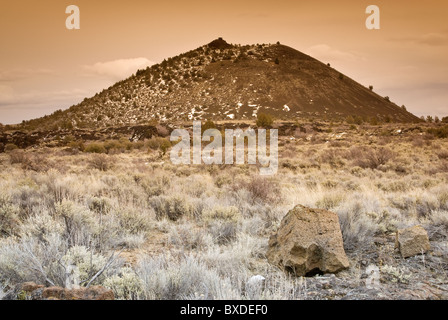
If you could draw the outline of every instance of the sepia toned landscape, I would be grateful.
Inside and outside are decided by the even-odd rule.
[[[226,309],[203,300],[237,301],[241,306],[261,299],[254,313],[274,316],[271,300],[448,300],[448,140],[446,3],[438,0],[403,5],[379,0],[375,4],[342,0],[313,2],[228,1],[224,3],[134,1],[132,5],[116,2],[78,0],[71,4],[52,0],[24,5],[21,1],[0,5],[0,35],[3,45],[0,54],[0,300],[181,300],[185,305],[168,306],[165,314],[213,316]]]
[[[281,44],[235,47],[219,39],[192,52],[145,70],[68,110],[20,124],[1,126],[0,183],[0,276],[2,297],[9,299],[71,298],[158,299],[447,299],[448,238],[448,125],[445,119],[420,119],[322,63]],[[192,128],[191,120],[202,120],[203,129],[256,128],[277,129],[279,136],[278,173],[271,176],[260,176],[259,165],[175,165],[170,161],[171,133],[174,128]],[[323,209],[337,215],[343,243],[344,267],[333,270],[322,265],[301,269],[300,265],[278,264],[267,257],[283,250],[281,244],[273,249],[272,236],[278,231],[285,216],[293,207]],[[310,64],[321,73],[311,72],[306,84],[320,87],[317,92],[302,86],[322,104],[339,85],[346,99],[325,109],[310,107],[310,100],[291,100],[281,78],[295,79],[292,70],[307,72]],[[269,81],[226,81],[228,97],[220,93],[219,75],[238,78],[257,70],[261,79],[271,73],[279,79],[267,88]],[[417,227],[411,250],[418,251],[407,255],[403,244],[397,245],[398,233]],[[200,98],[202,105],[239,106],[237,100],[246,102],[231,114],[218,109],[194,107]],[[306,259],[325,259],[328,245],[320,243],[320,254],[307,250]],[[181,97],[184,108],[168,108],[161,103]],[[357,99],[365,95],[363,107]]]

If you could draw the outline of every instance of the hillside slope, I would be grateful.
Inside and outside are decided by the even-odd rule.
[[[58,111],[49,116],[25,122],[25,127],[34,128],[51,125],[58,128],[87,127],[101,127],[145,123],[152,120],[161,121],[197,120],[202,119],[252,119],[260,112],[269,113],[280,119],[293,119],[302,117],[324,119],[344,119],[349,116],[384,121],[411,122],[420,120],[415,116],[327,65],[290,47],[281,44],[269,45],[231,45],[220,38],[208,44],[143,70],[84,101],[64,111]]]

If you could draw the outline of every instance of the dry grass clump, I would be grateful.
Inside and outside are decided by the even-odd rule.
[[[18,213],[19,215],[19,208],[13,204],[11,200],[8,195],[0,194],[0,234],[2,237],[6,237],[10,236],[15,235],[20,224],[19,218]]]
[[[443,150],[439,152],[438,151],[437,155],[439,159],[443,160],[447,160],[448,158],[448,150]]]
[[[88,161],[91,167],[98,170],[102,171],[106,171],[110,169],[113,165],[114,161],[112,160],[114,159],[109,156],[104,154],[93,154],[89,157]]]
[[[44,155],[39,153],[32,153],[22,150],[14,150],[9,153],[10,161],[11,164],[19,164],[23,170],[28,170],[40,172],[45,172],[50,168],[50,164]]]
[[[278,203],[282,201],[282,196],[279,183],[275,178],[271,178],[262,177],[255,175],[247,179],[241,179],[235,183],[232,187],[235,191],[242,189],[248,190],[250,198],[249,199],[252,204],[259,202],[264,203]]]
[[[357,166],[363,168],[377,169],[381,166],[384,165],[395,158],[396,154],[390,149],[386,147],[377,148],[357,147],[351,148],[347,157],[352,160],[354,166]]]
[[[180,195],[173,195],[169,196],[161,195],[162,196],[157,196],[150,199],[150,203],[154,210],[156,215],[156,218],[160,220],[166,218],[173,221],[176,221],[183,217],[192,216],[194,212],[192,203],[184,196]]]
[[[98,153],[96,154],[106,153],[107,150],[106,149],[103,144],[99,143],[91,143],[87,145],[86,145],[84,149],[84,152],[91,153]]]

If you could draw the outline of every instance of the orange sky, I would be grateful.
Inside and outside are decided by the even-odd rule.
[[[366,86],[373,85],[375,91],[400,105],[406,105],[408,110],[418,115],[448,116],[448,2],[440,0],[413,1],[397,0],[372,0],[269,1],[261,0],[192,1],[96,0],[72,0],[2,1],[0,9],[0,123],[13,123],[50,113],[57,109],[66,108],[132,74],[136,69],[203,45],[218,37],[222,37],[229,42],[245,44],[281,42],[313,56],[324,62],[330,62],[332,66]],[[381,30],[370,31],[365,28],[365,8],[373,3],[381,8]],[[68,31],[65,27],[66,14],[64,9],[71,4],[79,6],[81,13],[81,29]]]

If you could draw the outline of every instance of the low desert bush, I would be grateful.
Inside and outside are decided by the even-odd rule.
[[[62,234],[63,239],[68,242],[69,247],[76,246],[90,246],[93,235],[98,234],[99,226],[94,216],[90,211],[83,207],[82,207],[71,201],[63,200],[62,202],[56,205],[55,212],[55,217],[61,219],[62,219],[64,227]]]
[[[336,207],[345,199],[345,195],[339,191],[334,191],[336,192],[325,193],[317,202],[316,200],[316,205],[318,208],[322,208],[328,210],[332,209]]]
[[[352,147],[348,153],[348,159],[352,159],[354,165],[363,168],[378,169],[381,165],[385,165],[389,161],[395,158],[395,153],[390,149],[386,147],[382,147],[377,149],[361,147]]]
[[[441,138],[447,138],[448,136],[448,125],[445,126],[436,128],[430,128],[426,131],[430,134],[437,138],[443,139]]]
[[[225,245],[237,239],[237,223],[233,221],[221,222],[223,221],[213,221],[215,222],[210,222],[208,228],[211,235],[215,244],[220,245]]]
[[[109,154],[122,152],[125,148],[125,146],[117,140],[107,140],[103,145],[106,150],[107,153]]]
[[[344,152],[339,149],[326,149],[319,157],[319,158],[322,163],[326,163],[331,165],[331,166],[336,168],[341,167],[344,165],[344,160],[343,162],[342,156]]]
[[[9,155],[11,164],[25,164],[30,161],[30,156],[25,151],[21,150],[13,150]]]
[[[157,137],[153,137],[145,142],[145,146],[148,147],[153,150],[159,150],[161,154],[161,156],[163,156],[171,146],[171,141],[167,138]]]
[[[115,213],[118,220],[119,226],[119,230],[126,232],[133,235],[145,234],[146,232],[150,230],[150,220],[151,216],[150,216],[145,212],[140,211],[142,210],[131,208],[124,208]]]
[[[280,190],[280,186],[277,180],[270,178],[266,178],[258,176],[254,176],[249,179],[243,181],[239,181],[232,187],[236,190],[243,188],[250,192],[250,200],[253,205],[258,202],[275,204],[281,202],[283,197]]]
[[[144,294],[145,299],[156,300],[178,300],[182,299],[201,300],[236,299],[241,298],[237,291],[232,288],[230,279],[221,277],[215,270],[209,268],[203,263],[191,256],[177,259],[165,257],[154,258],[148,257],[143,258],[139,263],[137,273],[142,281]]]
[[[103,285],[107,288],[111,289],[114,293],[115,299],[120,300],[137,300],[143,297],[143,283],[136,273],[132,268],[128,267],[123,267],[115,274],[105,279]]]
[[[196,228],[195,226],[189,223],[185,223],[178,226],[177,225],[173,226],[169,233],[169,243],[185,250],[201,250],[209,246],[213,241],[208,234],[207,234],[201,229]]]
[[[93,154],[89,157],[88,161],[89,165],[93,168],[102,171],[106,171],[110,169],[113,165],[113,158],[110,156],[103,154]]]
[[[17,231],[20,225],[19,216],[18,217],[19,212],[19,208],[13,204],[8,196],[4,195],[0,195],[0,237],[6,237],[14,235]]]
[[[353,195],[353,200],[345,202],[335,209],[339,217],[339,220],[343,237],[344,247],[348,250],[353,250],[365,246],[369,246],[371,243],[371,239],[379,229],[377,224],[366,214],[366,208],[362,202],[362,198],[358,199]]]
[[[439,159],[443,160],[447,160],[448,158],[448,150],[443,150],[439,152],[438,151],[437,155]]]
[[[96,154],[106,153],[107,150],[106,149],[103,144],[99,143],[91,143],[84,147],[84,152],[91,153],[98,153]]]
[[[209,209],[205,209],[202,213],[203,220],[206,222],[209,222],[217,220],[225,221],[230,222],[237,222],[241,218],[241,214],[237,208],[233,206],[227,207],[220,206],[216,206],[214,207]]]
[[[270,128],[273,124],[274,122],[272,116],[268,114],[263,113],[259,113],[257,116],[257,120],[256,123],[257,127]]]
[[[136,181],[143,189],[147,195],[148,197],[159,196],[163,194],[166,189],[170,187],[170,182],[171,184],[170,178],[166,175],[155,175],[155,176],[148,177],[150,176],[145,176],[139,177],[135,176]]]
[[[194,212],[194,208],[187,198],[181,195],[173,195],[167,196],[161,195],[163,196],[157,196],[150,199],[150,203],[154,210],[155,210],[156,218],[160,220],[166,218],[170,220],[175,221],[185,216],[192,216]]]
[[[17,150],[18,148],[18,146],[14,144],[10,143],[8,143],[4,146],[4,150],[7,152],[14,151],[12,150]]]

